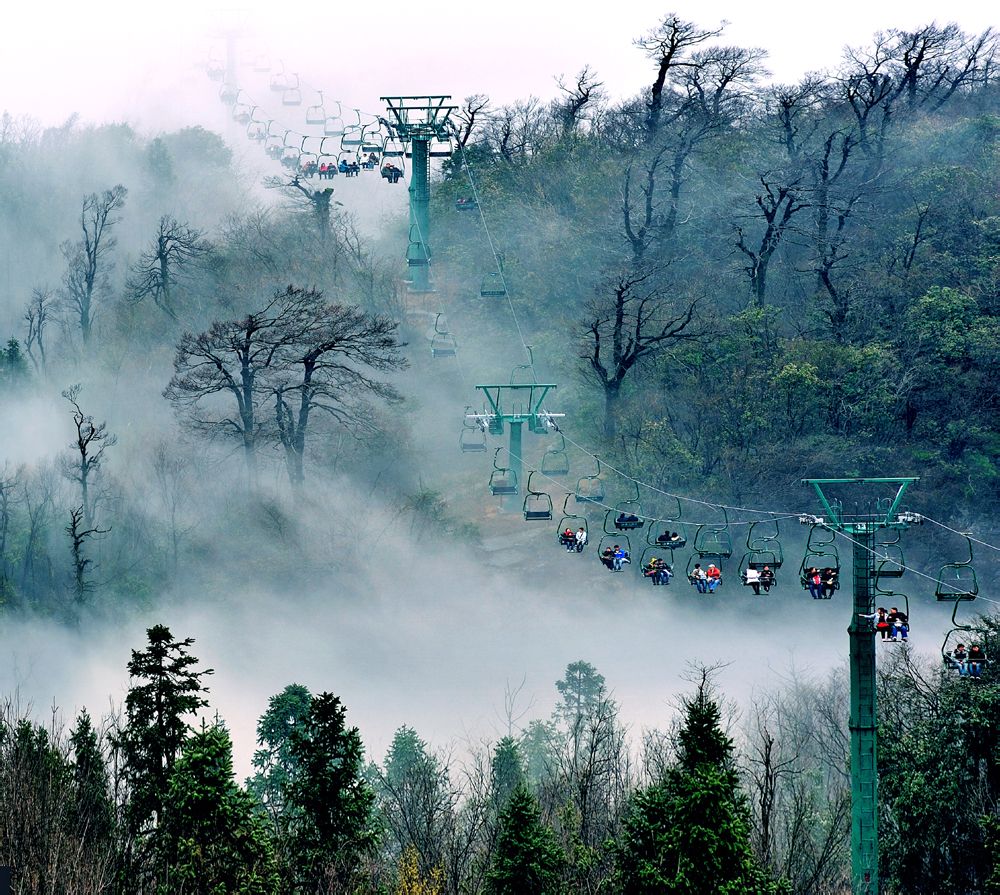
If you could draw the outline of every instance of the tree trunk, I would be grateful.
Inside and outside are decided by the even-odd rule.
[[[620,394],[620,384],[615,382],[605,384],[604,436],[608,439],[612,439],[616,436],[617,428],[617,419],[618,405]]]

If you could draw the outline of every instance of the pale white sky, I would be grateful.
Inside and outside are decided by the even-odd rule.
[[[990,5],[978,0],[892,0],[880,3],[844,0],[832,6],[797,2],[738,3],[733,0],[638,0],[611,4],[585,0],[509,0],[499,3],[428,0],[424,3],[248,0],[237,6],[215,0],[173,0],[156,4],[122,0],[58,0],[43,4],[7,4],[0,32],[0,107],[54,124],[76,111],[87,121],[128,120],[143,129],[198,123],[222,127],[225,118],[203,67],[213,48],[212,32],[235,21],[246,31],[240,49],[246,62],[262,53],[326,91],[327,97],[378,112],[380,94],[448,92],[458,99],[473,92],[487,93],[499,103],[533,94],[551,98],[556,74],[570,75],[589,62],[614,96],[630,96],[652,79],[649,64],[630,42],[672,10],[706,27],[727,19],[726,42],[767,48],[775,77],[787,81],[837,63],[844,44],[864,44],[876,30],[954,20],[967,31],[979,31],[991,24]],[[244,68],[245,86],[264,92],[262,77]],[[221,57],[225,44],[216,39],[213,49]]]

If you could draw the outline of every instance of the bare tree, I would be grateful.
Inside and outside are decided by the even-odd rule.
[[[46,362],[45,332],[47,328],[55,300],[52,291],[45,287],[40,287],[33,290],[31,299],[26,306],[23,318],[27,327],[26,337],[24,343],[26,352],[31,360],[36,372],[45,368]],[[38,358],[34,353],[37,348]]]
[[[486,94],[474,94],[465,98],[460,108],[453,117],[456,125],[455,134],[456,147],[460,151],[464,149],[484,117],[488,115],[490,99]]]
[[[763,219],[764,228],[756,238],[752,237],[741,224],[736,224],[736,247],[749,259],[745,269],[749,277],[751,306],[765,304],[769,266],[795,214],[810,205],[805,197],[800,180],[797,176],[784,183],[771,172],[764,172],[759,178],[762,189],[754,199],[759,211],[758,217]]]
[[[330,187],[319,189],[314,189],[303,184],[298,174],[287,178],[275,176],[265,178],[265,186],[270,189],[279,189],[293,196],[305,200],[312,214],[322,242],[326,243],[331,233],[331,205],[342,206],[341,202],[333,200],[334,189]]]
[[[644,51],[656,66],[656,74],[647,103],[646,126],[647,140],[653,140],[659,131],[661,114],[665,105],[664,90],[669,91],[669,79],[680,69],[694,65],[689,55],[692,50],[722,33],[725,22],[715,29],[701,30],[694,24],[681,19],[676,13],[668,13],[657,27],[635,41],[635,45]]]
[[[297,487],[304,481],[304,456],[313,411],[321,411],[347,429],[370,429],[368,396],[396,402],[401,398],[391,385],[370,375],[370,370],[383,372],[405,368],[406,362],[399,352],[402,345],[395,337],[398,324],[386,317],[368,314],[353,306],[325,303],[321,291],[289,288],[282,299],[307,324],[283,347],[279,362],[270,368],[278,438],[284,450],[287,470],[291,484]]]
[[[281,349],[297,344],[301,334],[309,329],[308,306],[288,298],[295,293],[291,286],[285,291],[279,291],[262,309],[237,320],[214,322],[208,331],[195,335],[188,332],[181,337],[174,363],[174,374],[163,394],[195,431],[211,436],[237,437],[241,444],[250,484],[256,481],[258,440],[262,423],[259,417],[259,404],[266,392],[263,377],[280,356]],[[216,396],[229,396],[235,404],[235,414],[224,411],[212,399]]]
[[[607,285],[608,294],[599,293],[589,304],[583,326],[585,372],[596,380],[603,390],[605,399],[604,434],[613,439],[617,426],[617,409],[623,383],[630,372],[640,361],[665,351],[674,343],[701,337],[692,326],[698,299],[688,299],[677,302],[671,301],[655,270],[640,272],[629,270],[619,275]]]
[[[88,571],[93,565],[93,560],[85,555],[86,544],[93,537],[107,533],[111,530],[88,525],[84,520],[85,513],[83,506],[70,509],[70,521],[64,530],[70,538],[72,562],[72,589],[77,606],[84,604],[94,587],[93,582],[88,579]]]
[[[151,246],[143,252],[133,267],[126,285],[126,289],[132,301],[138,303],[148,297],[165,313],[173,319],[177,319],[173,290],[184,270],[188,265],[201,259],[210,253],[211,247],[201,231],[180,223],[173,217],[165,215],[160,218],[157,234]]]
[[[585,111],[588,106],[596,105],[604,98],[603,83],[597,80],[596,73],[586,64],[569,84],[562,75],[556,79],[557,86],[564,96],[555,102],[553,108],[555,115],[561,124],[564,136],[575,132],[585,118]]]
[[[81,209],[80,222],[82,237],[78,242],[67,241],[62,244],[61,249],[67,265],[64,283],[66,299],[70,307],[76,314],[84,347],[89,346],[95,317],[94,299],[96,291],[106,277],[106,257],[117,242],[111,232],[118,219],[114,214],[124,206],[128,190],[120,184],[100,194],[94,193],[84,197]]]
[[[108,432],[106,421],[95,425],[93,417],[85,414],[79,405],[79,398],[82,388],[79,383],[63,391],[62,395],[72,406],[72,417],[76,431],[76,437],[69,447],[70,455],[64,460],[64,475],[79,485],[81,490],[81,505],[82,519],[85,526],[90,527],[92,523],[93,507],[91,488],[94,477],[99,471],[102,465],[106,449],[118,443],[116,436]]]
[[[175,446],[171,446],[162,441],[155,446],[153,454],[153,470],[166,515],[169,537],[172,572],[176,575],[179,563],[179,554],[181,540],[188,530],[182,527],[179,518],[187,493],[187,487],[190,476],[190,464],[185,457],[179,456]]]

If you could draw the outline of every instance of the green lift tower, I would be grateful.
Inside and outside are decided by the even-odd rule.
[[[409,233],[406,257],[409,270],[410,291],[417,293],[433,292],[429,271],[431,252],[429,243],[430,229],[430,158],[451,156],[451,139],[450,115],[457,107],[445,103],[452,98],[447,95],[431,96],[400,96],[379,98],[386,103],[388,115],[382,122],[394,137],[408,146],[405,154],[411,158],[411,174],[409,190]]]
[[[475,387],[485,394],[487,408],[484,412],[467,414],[467,419],[476,421],[482,425],[493,435],[503,435],[505,422],[509,427],[509,460],[514,482],[520,484],[523,480],[522,428],[526,422],[532,433],[546,435],[554,426],[555,420],[565,415],[561,413],[551,413],[543,409],[542,405],[548,392],[556,388],[555,384],[533,383],[480,384]],[[519,503],[516,499],[510,499],[506,501],[507,508]]]
[[[802,483],[813,487],[822,509],[822,516],[801,516],[802,523],[821,526],[845,535],[853,541],[853,608],[849,626],[851,695],[850,722],[852,799],[852,892],[856,895],[879,895],[878,868],[876,702],[876,633],[872,620],[875,582],[878,572],[876,565],[876,532],[883,529],[902,530],[921,520],[920,515],[899,511],[903,495],[916,478],[847,478],[843,479],[804,479]],[[863,499],[857,499],[857,486],[862,486]]]

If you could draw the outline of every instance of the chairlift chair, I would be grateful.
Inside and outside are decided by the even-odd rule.
[[[255,57],[252,67],[254,72],[259,73],[266,73],[270,71],[270,63],[267,56],[264,54],[260,54]]]
[[[462,428],[460,434],[460,448],[463,453],[482,452],[487,451],[487,444],[485,426],[476,421],[469,421],[468,416],[472,409],[471,405],[466,405]]]
[[[556,530],[557,540],[558,542],[566,528],[575,531],[582,527],[586,534],[589,542],[589,525],[585,516],[578,514],[571,513],[568,508],[568,500],[573,496],[570,492],[565,495],[562,511],[562,515]]]
[[[642,515],[642,508],[639,497],[639,487],[637,482],[633,481],[635,489],[635,497],[620,502],[612,512],[616,513],[614,527],[620,531],[628,531],[640,529],[645,526],[645,521]]]
[[[458,211],[478,211],[478,204],[474,197],[460,197],[455,199],[455,209]]]
[[[747,549],[752,554],[770,554],[773,560],[769,563],[772,569],[779,569],[783,562],[783,549],[779,539],[780,535],[779,521],[771,519],[754,522],[749,526],[747,540]],[[768,526],[774,525],[774,533],[755,534],[755,529],[759,526]]]
[[[220,100],[227,106],[234,106],[237,102],[240,91],[240,89],[234,85],[229,84],[225,84],[220,88],[219,95]]]
[[[433,158],[443,158],[450,157],[453,153],[453,149],[450,141],[431,140],[428,146],[428,157]]]
[[[671,576],[673,573],[673,559],[672,554],[669,560],[662,555],[666,552],[661,548],[653,546],[647,546],[641,554],[638,568],[640,573],[644,577],[650,577],[651,583],[656,584],[655,577],[647,575],[647,569],[650,563],[654,559],[661,559],[664,563],[670,567]]]
[[[561,444],[557,447],[549,446],[544,453],[540,465],[540,472],[547,476],[561,476],[569,474],[569,461],[565,438],[561,433],[557,433]]]
[[[481,297],[504,297],[508,294],[502,274],[497,271],[485,273],[482,280],[480,292]]]
[[[282,105],[287,106],[299,106],[302,102],[301,90],[296,87],[288,89],[282,93]]]
[[[243,125],[247,125],[251,123],[252,117],[252,109],[249,104],[237,102],[234,106],[231,114],[234,121]]]
[[[457,342],[448,329],[446,324],[443,320],[444,314],[438,313],[435,318],[433,327],[428,334],[431,342],[431,353],[433,358],[446,357],[455,357],[457,350]]]
[[[623,549],[626,555],[628,564],[631,564],[632,549],[630,539],[626,534],[618,533],[611,533],[603,536],[598,543],[596,554],[599,561],[604,565],[604,551],[617,545]],[[609,567],[609,572],[614,570]]]
[[[935,590],[936,599],[941,602],[954,601],[970,601],[975,599],[979,591],[977,575],[973,565],[973,551],[971,538],[966,535],[968,558],[964,560],[947,563],[942,566],[938,574]]]
[[[515,495],[519,492],[516,472],[512,469],[497,465],[497,459],[502,449],[497,447],[493,460],[493,468],[488,484],[489,489],[494,496],[504,496]]]
[[[247,126],[246,134],[249,139],[258,142],[267,140],[267,127],[263,122],[255,121],[251,121]]]
[[[603,504],[606,498],[606,494],[604,482],[601,478],[601,464],[599,459],[595,457],[597,468],[596,474],[586,475],[578,479],[575,494],[576,501],[581,503],[588,502],[598,504]]]
[[[281,152],[280,161],[283,166],[291,170],[298,170],[301,156],[300,150],[293,146],[285,146]]]
[[[385,138],[381,148],[381,155],[385,158],[403,158],[405,151],[403,143],[397,139],[389,136]]]
[[[209,78],[214,81],[223,81],[226,69],[224,62],[214,59],[210,59],[206,66],[206,72]]]
[[[553,507],[550,495],[546,492],[533,489],[531,482],[535,471],[531,471],[527,480],[526,493],[523,504],[523,512],[525,521],[550,521],[553,516]]]
[[[731,536],[728,530],[700,525],[696,531],[693,548],[696,554],[702,556],[717,555],[724,558],[732,557],[733,549]]]
[[[324,125],[327,120],[327,116],[323,103],[323,96],[322,91],[317,91],[319,98],[319,103],[307,107],[306,114],[306,123],[309,125]]]
[[[292,84],[287,74],[282,70],[271,75],[269,86],[271,91],[282,93],[290,88]]]

